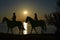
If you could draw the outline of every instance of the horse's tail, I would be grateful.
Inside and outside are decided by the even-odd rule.
[[[23,24],[22,25],[22,30],[25,30]]]

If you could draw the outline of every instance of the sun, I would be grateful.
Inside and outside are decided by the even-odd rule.
[[[24,14],[27,14],[29,12],[25,11],[24,10]]]

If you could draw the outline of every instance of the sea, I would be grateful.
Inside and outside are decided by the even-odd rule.
[[[53,25],[47,25],[47,31],[43,32],[46,33],[50,33],[54,34],[56,31],[56,27]],[[6,23],[0,23],[0,33],[7,33],[8,28]],[[23,30],[27,33],[24,34],[30,34],[31,32],[31,28],[32,28],[31,24],[27,24],[26,30]],[[12,29],[14,34],[19,34],[19,30],[17,26]],[[40,28],[42,27],[35,27],[39,35],[40,34],[41,34],[42,29]],[[36,33],[33,28],[32,34],[36,34]],[[11,33],[10,29],[8,33]]]

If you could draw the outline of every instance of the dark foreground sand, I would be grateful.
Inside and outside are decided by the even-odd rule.
[[[60,35],[58,34],[32,34],[22,35],[12,34],[4,33],[0,33],[0,40],[6,40],[4,39],[11,40],[56,40],[54,39],[59,40],[60,40]]]

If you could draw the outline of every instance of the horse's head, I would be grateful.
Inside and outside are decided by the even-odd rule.
[[[2,21],[2,22],[6,21],[6,17],[4,17]]]
[[[29,17],[27,17],[26,20],[27,23],[29,21]]]
[[[25,22],[28,23],[26,22],[30,22],[30,23],[34,21],[31,17],[27,16],[29,17],[27,17]]]
[[[30,17],[29,16],[26,18],[26,22],[30,21]]]

